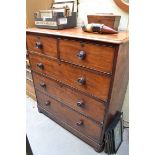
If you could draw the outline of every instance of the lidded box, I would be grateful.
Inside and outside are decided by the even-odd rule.
[[[88,23],[94,23],[105,24],[105,25],[110,27],[116,30],[118,30],[118,27],[120,22],[121,16],[117,15],[115,15],[112,13],[95,13],[97,14],[93,14],[87,15]]]

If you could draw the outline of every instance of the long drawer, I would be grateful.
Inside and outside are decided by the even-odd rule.
[[[35,54],[30,54],[29,56],[31,65],[31,69],[36,71],[47,75],[65,83],[80,90],[93,95],[103,100],[107,100],[109,91],[110,83],[111,78],[102,75],[98,75],[94,73],[74,67],[69,64],[65,63],[61,63],[56,61],[52,59],[48,59]]]
[[[43,107],[44,109],[48,111],[53,115],[59,119],[59,120],[64,122],[71,126],[83,134],[87,136],[97,142],[99,142],[101,134],[101,132],[102,128],[98,125],[96,124],[92,121],[88,119],[74,111],[70,109],[63,104],[45,95],[38,91],[36,91],[37,99],[39,106]]]
[[[80,65],[81,66],[85,66],[85,67],[93,69],[104,72],[112,72],[113,63],[114,53],[114,48],[100,44],[95,44],[91,43],[83,42],[68,40],[61,40],[59,41],[59,45],[60,59],[61,59],[65,61]]]
[[[30,51],[34,51],[39,53],[44,54],[48,56],[57,58],[57,39],[53,37],[49,36],[47,36],[36,34],[38,35],[34,34],[27,34],[26,38],[27,40],[27,49]]]
[[[99,122],[103,122],[104,118],[105,110],[105,106],[101,103],[93,99],[82,94],[72,90],[66,86],[58,82],[56,82],[45,77],[39,75],[35,73],[33,73],[33,81],[34,79],[35,88],[40,90],[45,93],[47,93],[51,96],[62,102],[63,102],[72,108],[81,113]],[[95,112],[94,110],[95,108]]]

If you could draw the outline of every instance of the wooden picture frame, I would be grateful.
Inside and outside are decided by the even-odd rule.
[[[122,9],[124,11],[128,13],[129,13],[129,3],[128,3],[123,0],[114,0],[114,1],[118,7]]]

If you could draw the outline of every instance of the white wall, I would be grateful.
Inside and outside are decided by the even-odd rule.
[[[79,27],[82,23],[83,20],[86,24],[87,22],[87,14],[100,13],[113,13],[119,15],[121,15],[121,19],[120,23],[119,30],[126,30],[128,26],[128,17],[129,19],[128,13],[127,13],[123,11],[117,6],[113,0],[79,0],[80,4],[79,5],[79,10],[78,25]],[[55,2],[62,1],[68,1],[66,0],[55,0]],[[75,2],[76,5],[76,0],[74,0]]]

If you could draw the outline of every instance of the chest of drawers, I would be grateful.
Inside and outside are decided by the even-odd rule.
[[[27,42],[27,48],[35,90],[37,100],[38,110],[46,115],[66,129],[93,147],[98,152],[102,151],[104,147],[104,133],[105,131],[117,112],[121,110],[126,90],[128,79],[128,32],[123,32],[113,35],[90,34],[81,31],[83,30],[77,28],[65,30],[53,30],[30,28],[27,32],[26,38]]]

